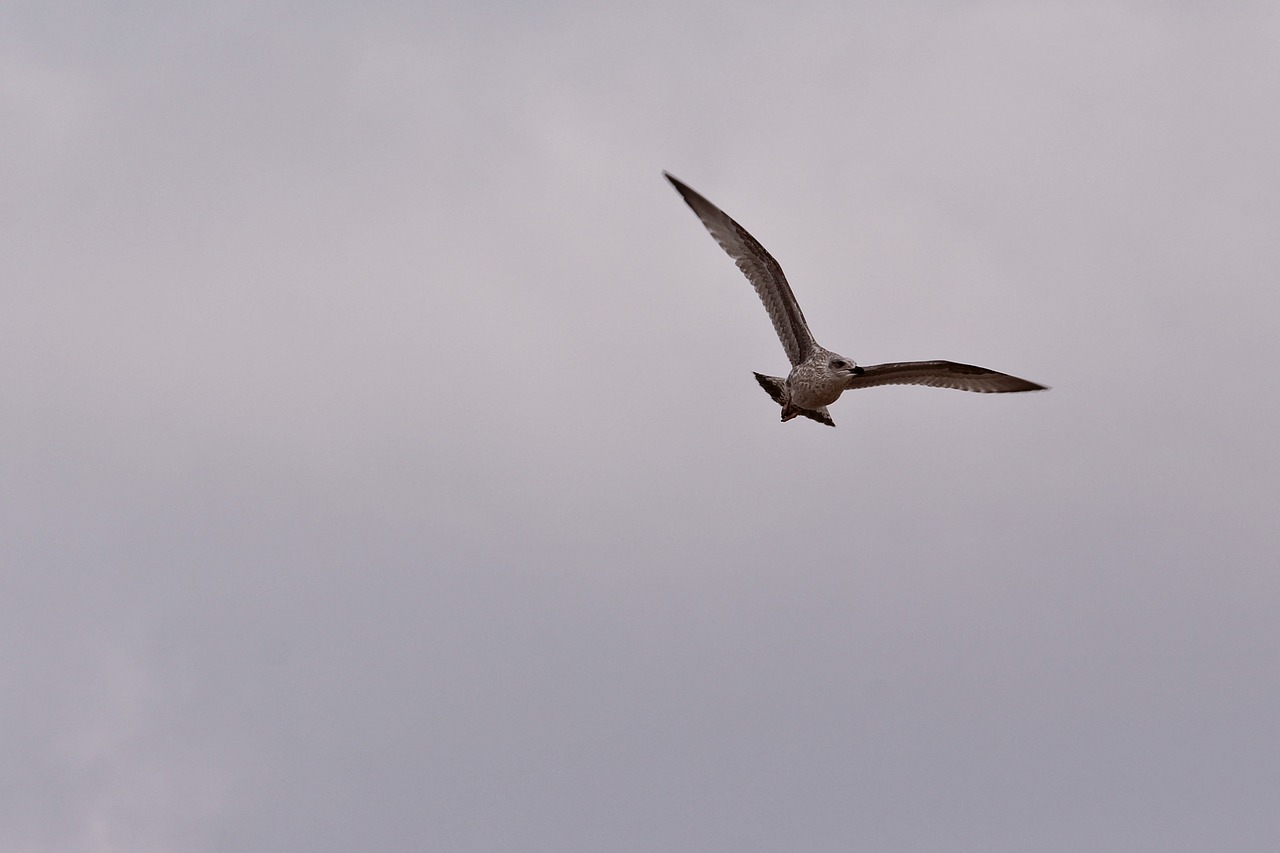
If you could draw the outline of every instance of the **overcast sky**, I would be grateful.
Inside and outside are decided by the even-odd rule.
[[[360,2],[79,3],[9,0],[0,21],[0,850],[28,853],[363,851],[747,851],[1275,851],[1280,845],[1280,403],[1273,371],[1280,326],[1280,5],[1265,2],[821,3]],[[786,358],[751,288],[660,175],[667,168],[748,227],[783,264],[820,343],[864,363],[948,357],[1053,385],[1049,393],[989,396],[911,387],[859,390],[831,407],[839,428],[780,419],[750,372],[786,373]]]

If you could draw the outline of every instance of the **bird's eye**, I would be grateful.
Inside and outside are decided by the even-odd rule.
[[[830,367],[837,369],[842,369],[848,366],[846,362],[840,359],[835,359],[830,362]]]

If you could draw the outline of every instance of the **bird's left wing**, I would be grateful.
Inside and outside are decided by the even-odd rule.
[[[713,237],[737,265],[754,287],[766,310],[793,367],[805,359],[813,352],[814,342],[805,319],[779,264],[744,228],[704,197],[665,171],[665,176],[695,213]]]
[[[851,389],[894,384],[908,384],[984,393],[1002,393],[1045,390],[1047,386],[978,366],[938,360],[932,361],[881,364],[863,367],[863,374],[852,376],[847,380],[846,387]]]

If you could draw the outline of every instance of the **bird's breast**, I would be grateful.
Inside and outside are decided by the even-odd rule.
[[[844,378],[806,362],[796,366],[792,371],[787,381],[789,398],[793,405],[807,409],[816,409],[833,403],[845,389]]]

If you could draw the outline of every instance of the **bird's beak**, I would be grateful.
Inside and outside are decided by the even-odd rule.
[[[865,371],[861,366],[854,365],[850,370],[851,374],[857,376],[863,375]]]

